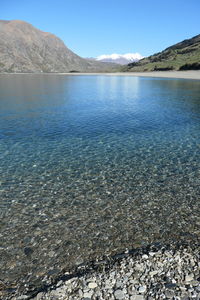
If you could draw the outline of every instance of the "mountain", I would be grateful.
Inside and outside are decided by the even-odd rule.
[[[61,39],[54,35],[37,29],[27,22],[16,20],[8,21],[0,20],[0,72],[11,72],[9,73],[18,72],[61,72],[104,72],[112,70],[115,66],[115,65],[92,61],[84,59],[77,55],[67,48]]]
[[[190,39],[185,40],[167,48],[163,51],[153,55],[145,58],[135,63],[131,63],[124,67],[122,67],[121,71],[132,71],[130,72],[139,71],[152,71],[175,70],[185,70],[200,69],[200,34]]]
[[[136,62],[142,59],[144,57],[140,55],[142,54],[136,53],[129,53],[125,54],[117,54],[105,55],[101,55],[96,58],[96,61],[106,62],[110,62],[122,65],[125,65],[132,62]]]

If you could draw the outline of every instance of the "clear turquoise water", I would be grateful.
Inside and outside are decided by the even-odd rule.
[[[1,278],[14,287],[17,281],[24,289],[24,282],[30,281],[33,286],[40,285],[45,275],[56,277],[63,269],[67,269],[105,254],[111,254],[157,241],[185,240],[199,236],[200,224],[200,82],[191,80],[105,76],[26,75],[0,75],[0,185],[1,231],[0,260]]]

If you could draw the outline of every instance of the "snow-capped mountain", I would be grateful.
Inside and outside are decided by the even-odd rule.
[[[117,54],[114,53],[115,54],[107,55],[101,55],[96,58],[97,61],[106,62],[110,62],[119,64],[124,65],[129,63],[138,61],[145,57],[138,53]]]

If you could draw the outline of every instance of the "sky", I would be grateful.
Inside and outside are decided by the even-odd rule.
[[[0,0],[0,19],[5,20],[23,20],[30,23],[41,30],[55,34],[63,40],[67,47],[82,57],[95,57],[105,54],[119,53],[120,54],[137,52],[144,56],[148,56],[164,49],[169,46],[185,39],[190,38],[200,33],[200,0],[114,0],[10,0]]]

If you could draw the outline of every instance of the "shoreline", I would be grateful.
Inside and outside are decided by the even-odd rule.
[[[125,72],[107,73],[101,72],[103,73],[97,73],[99,72],[93,73],[72,73],[68,72],[64,73],[0,73],[0,75],[24,75],[22,74],[29,75],[57,75],[78,76],[125,76],[142,77],[163,78],[185,79],[196,80],[200,80],[200,70],[192,70],[190,71],[169,71],[139,72]]]
[[[67,273],[44,291],[40,291],[37,295],[29,299],[36,300],[48,300],[52,299],[67,300],[95,300],[99,299],[110,300],[127,300],[182,299],[199,299],[200,295],[199,260],[199,242],[181,244],[151,245],[145,247],[135,249],[118,254],[112,257],[107,257],[100,261],[93,262],[87,265],[82,265],[77,268],[77,272],[73,274]]]
[[[196,71],[166,71],[146,72],[126,72],[106,73],[58,73],[59,75],[63,75],[82,76],[123,76],[142,77],[162,78],[187,79],[198,80],[200,80],[200,70]]]
[[[136,300],[175,299],[179,300],[200,299],[200,265],[199,260],[200,254],[200,242],[198,238],[187,242],[164,244],[156,243],[143,247],[130,250],[111,256],[100,257],[99,259],[80,265],[72,272],[66,272],[52,281],[46,279],[43,284],[39,289],[29,290],[28,285],[26,292],[20,293],[6,297],[3,299],[20,300],[117,300]]]

